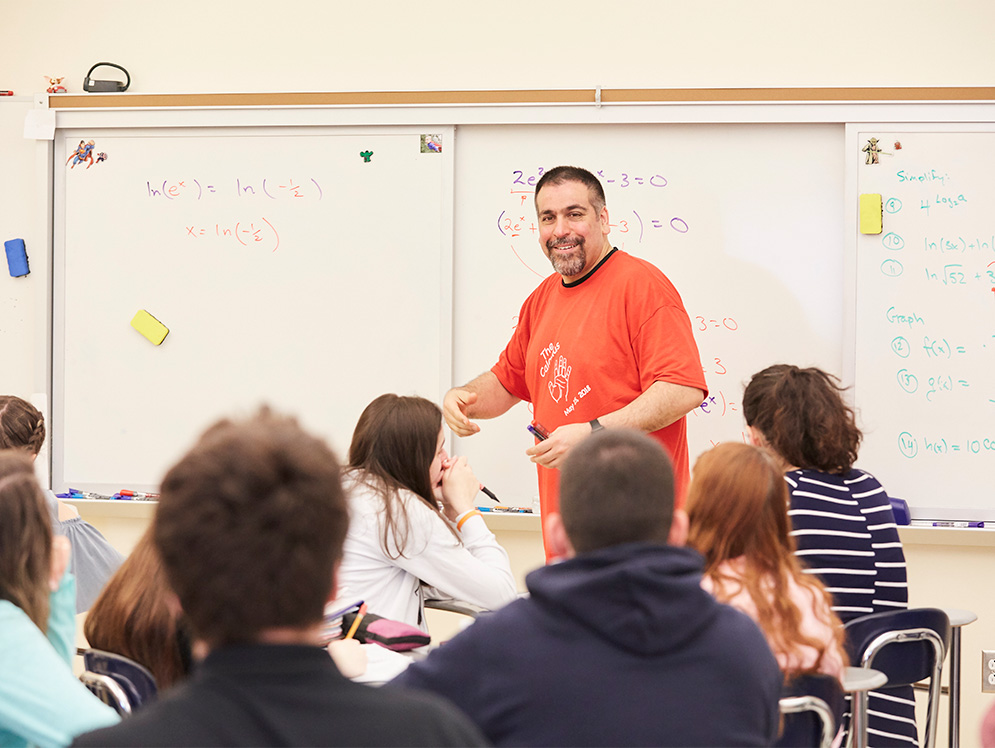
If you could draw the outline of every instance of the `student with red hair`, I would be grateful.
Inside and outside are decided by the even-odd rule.
[[[805,574],[796,556],[787,513],[788,490],[773,460],[758,447],[728,441],[703,454],[695,463],[687,504],[690,524],[688,544],[704,555],[706,561],[702,585],[720,601],[746,612],[761,627],[786,679],[805,673],[826,673],[841,679],[846,662],[841,622],[831,609],[831,598],[818,578]]]

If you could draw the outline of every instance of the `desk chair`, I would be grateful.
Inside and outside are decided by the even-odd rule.
[[[124,656],[96,649],[83,650],[84,672],[80,679],[94,692],[122,714],[129,713],[144,704],[154,700],[157,694],[157,686],[154,678],[150,671],[140,664]],[[128,706],[127,712],[123,712],[120,707],[120,698],[107,686],[105,678],[113,681],[123,694]],[[110,691],[111,702],[104,697]]]
[[[824,674],[809,674],[795,677],[783,687],[779,705],[783,720],[782,732],[775,745],[781,748],[811,748],[815,746],[830,748],[844,711],[845,702],[843,689],[837,677]]]
[[[103,674],[85,671],[79,677],[80,681],[96,696],[103,702],[114,709],[122,718],[132,714],[132,707],[131,702],[124,690],[112,677]]]
[[[977,620],[977,615],[972,611],[957,609],[944,609],[950,619],[951,631],[949,666],[949,744],[950,748],[959,748],[960,718],[961,646],[961,628]]]
[[[888,677],[888,688],[913,684],[926,678],[930,679],[925,741],[921,743],[926,748],[934,748],[941,686],[940,681],[945,653],[950,643],[950,623],[946,612],[935,608],[918,608],[866,615],[845,623],[846,643],[851,663],[881,671]],[[854,700],[853,713],[859,729],[850,729],[847,746],[867,746],[866,721],[868,694],[863,690]]]

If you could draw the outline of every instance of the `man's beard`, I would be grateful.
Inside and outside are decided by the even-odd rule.
[[[548,256],[555,271],[563,276],[572,277],[581,273],[586,263],[586,254],[583,240],[571,238],[569,241],[547,242]],[[575,249],[568,255],[563,255],[556,252],[556,246],[561,245],[568,245],[575,244]]]

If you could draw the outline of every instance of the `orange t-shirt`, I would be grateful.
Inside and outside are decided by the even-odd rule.
[[[561,276],[555,273],[545,279],[523,304],[515,332],[492,371],[511,394],[533,404],[535,420],[551,432],[564,424],[586,422],[615,411],[634,400],[657,380],[697,388],[707,395],[707,387],[688,315],[678,292],[658,267],[616,249],[592,273],[577,283],[564,286]],[[690,475],[685,416],[650,435],[661,443],[673,460],[677,506],[682,506]],[[538,466],[540,500],[543,513],[558,511],[558,471]]]

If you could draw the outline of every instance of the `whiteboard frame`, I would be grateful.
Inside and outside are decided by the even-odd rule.
[[[846,158],[845,205],[849,207],[845,218],[844,275],[844,299],[843,382],[852,406],[856,382],[857,308],[857,256],[859,187],[860,139],[860,132],[875,131],[922,133],[936,132],[939,127],[953,128],[958,132],[995,133],[995,119],[985,122],[935,119],[929,122],[848,122],[845,127]],[[916,521],[995,521],[995,508],[966,509],[956,504],[937,504],[935,499],[912,497],[908,500],[911,518]],[[857,419],[860,426],[860,415],[858,411]]]
[[[65,375],[65,363],[62,352],[56,355],[56,348],[61,343],[64,350],[66,335],[64,320],[66,315],[65,270],[60,261],[65,259],[65,246],[59,243],[65,235],[64,215],[60,214],[65,206],[65,162],[58,157],[57,141],[47,144],[46,181],[48,185],[46,209],[49,220],[50,300],[47,310],[47,388],[50,411],[48,415],[50,447],[48,465],[51,486],[62,487],[68,478],[65,474],[66,449],[64,435]],[[446,145],[440,155],[443,184],[440,211],[440,266],[436,271],[440,281],[439,357],[437,363],[441,379],[436,397],[440,403],[448,387],[446,379],[452,376],[453,322],[452,293],[454,228],[453,221],[453,189],[455,165],[455,127],[431,126],[432,131],[442,134]],[[127,131],[128,136],[160,135],[165,131],[178,135],[210,135],[212,131],[244,129],[246,135],[303,134],[308,128],[292,118],[279,125],[260,126],[249,119],[235,118],[236,125],[230,120],[213,122],[209,125],[188,123],[181,127],[148,126],[138,127],[118,123],[112,130]],[[376,129],[386,134],[417,133],[428,127],[370,125],[333,127],[336,136],[365,135]],[[58,140],[66,130],[78,128],[94,130],[107,129],[88,124],[75,124],[71,127],[57,127],[54,134]],[[87,490],[111,494],[118,483],[83,486]],[[133,490],[156,491],[156,485],[133,485]],[[64,194],[56,194],[61,187]]]

